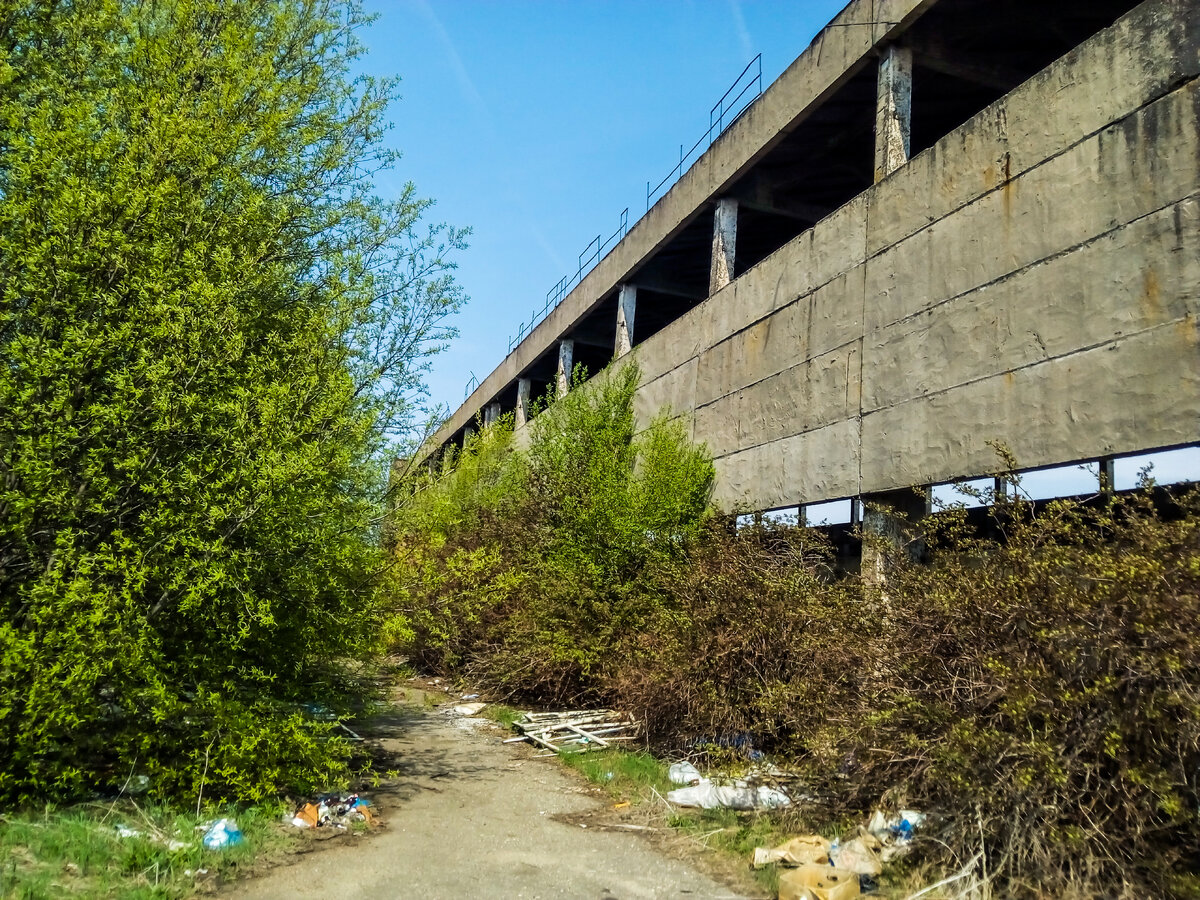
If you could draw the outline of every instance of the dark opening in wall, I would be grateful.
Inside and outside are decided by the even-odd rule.
[[[730,194],[740,201],[735,275],[746,271],[872,185],[874,170],[874,126],[877,84],[877,66],[867,63],[775,145],[734,188]]]
[[[911,155],[915,155],[935,143],[960,125],[1137,6],[1138,0],[971,0],[939,0],[903,35],[900,44],[913,50],[914,57]]]

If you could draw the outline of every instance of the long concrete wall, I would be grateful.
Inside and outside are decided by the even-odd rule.
[[[728,510],[767,509],[873,493],[987,473],[996,465],[992,441],[1006,445],[1028,468],[1189,443],[1200,440],[1200,331],[1200,81],[1200,11],[1186,0],[1163,0],[1145,4],[1024,84],[635,349],[644,379],[636,401],[643,419],[669,404],[717,457],[717,501]]]
[[[677,235],[703,204],[716,196],[801,123],[822,101],[861,67],[874,62],[874,47],[900,32],[936,0],[853,0],[818,36],[811,45],[713,145],[631,229],[628,234],[533,331],[482,381],[429,444],[438,447],[471,421],[493,397],[570,332],[571,327],[641,265],[645,259]]]

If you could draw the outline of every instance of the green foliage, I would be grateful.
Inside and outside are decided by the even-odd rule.
[[[1142,896],[1188,896],[1176,875],[1196,871],[1194,848],[1200,845],[1200,650],[1192,625],[1200,613],[1200,493],[1193,489],[1176,498],[1146,493],[1091,504],[1059,500],[1035,516],[1031,503],[1001,501],[993,511],[1003,538],[994,542],[963,534],[961,518],[951,515],[933,529],[934,566],[902,565],[888,583],[897,592],[887,620],[888,640],[881,664],[892,682],[856,742],[875,749],[861,753],[857,780],[875,789],[902,784],[909,793],[949,811],[956,853],[978,852],[982,828],[990,870],[1010,885],[1013,896],[1035,894],[1022,886],[1036,880],[1045,891],[1100,895],[1123,883]]]
[[[319,784],[340,772],[347,749],[322,726],[297,713],[295,703],[315,697],[343,711],[356,692],[330,689],[326,678],[340,659],[370,647],[377,626],[375,534],[383,444],[412,420],[425,356],[448,334],[439,322],[462,301],[444,254],[462,245],[462,232],[418,227],[427,204],[408,190],[393,204],[373,197],[372,176],[395,161],[380,141],[394,84],[351,77],[363,15],[357,3],[338,0],[183,0],[162,4],[115,0],[62,4],[11,0],[0,18],[0,704],[0,798],[68,797],[117,786],[132,766],[152,775],[156,791],[253,798],[289,784]]]
[[[645,572],[678,555],[704,519],[714,471],[704,452],[687,442],[680,426],[664,417],[637,433],[632,402],[640,373],[629,364],[576,388],[532,420],[528,450],[515,450],[507,423],[484,430],[432,482],[420,484],[395,513],[397,634],[412,635],[404,649],[430,667],[442,670],[465,668],[503,691],[561,701],[578,700],[599,690],[619,636],[655,617],[656,597],[640,588]]]

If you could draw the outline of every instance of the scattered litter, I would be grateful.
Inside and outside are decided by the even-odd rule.
[[[701,774],[691,762],[685,761],[671,764],[668,771],[669,780],[674,784],[687,785],[693,785],[698,783],[704,779]]]
[[[627,808],[631,805],[630,801],[623,801],[613,805],[614,810],[618,810]]]
[[[685,807],[698,807],[706,809],[723,808],[742,810],[783,808],[791,805],[791,799],[783,792],[765,785],[753,786],[742,780],[729,785],[718,785],[707,779],[702,779],[698,784],[670,791],[667,795],[668,802]]]
[[[239,844],[243,841],[243,835],[233,819],[226,818],[217,820],[205,834],[202,841],[203,845],[209,849],[222,849]]]
[[[824,865],[814,864],[808,864],[781,873],[779,880],[779,900],[843,900],[859,896],[861,892],[858,876],[854,873]]]
[[[450,715],[462,717],[474,717],[488,705],[482,702],[469,703],[456,705],[450,708],[449,713]]]
[[[906,809],[889,818],[880,809],[874,812],[866,828],[860,831],[875,838],[880,846],[878,851],[880,858],[884,863],[903,856],[909,851],[914,831],[920,828],[926,820],[926,816],[921,812]]]
[[[638,730],[638,723],[632,717],[607,709],[591,711],[573,711],[538,713],[527,713],[512,725],[522,736],[511,741],[527,740],[552,752],[584,752],[598,748],[605,748],[614,742],[635,740]]]
[[[467,701],[477,700],[481,696],[477,693],[469,693],[467,694],[462,694],[460,699]]]
[[[797,866],[807,864],[828,864],[831,842],[820,835],[811,834],[794,838],[772,849],[762,848],[754,848],[753,865],[757,869],[774,863],[781,863],[786,866]]]
[[[173,852],[189,848],[194,845],[190,843],[166,837],[160,833],[153,833],[147,834],[122,824],[115,825],[118,838],[142,838],[166,846],[169,851]]]
[[[303,804],[297,809],[290,821],[293,826],[300,828],[309,828],[330,827],[344,829],[355,822],[365,822],[369,825],[375,824],[375,817],[369,800],[355,793],[349,794],[335,794],[322,794],[314,800]]]
[[[860,835],[844,843],[838,843],[830,850],[830,861],[836,867],[853,872],[857,875],[876,876],[882,873],[883,868],[880,853],[883,848],[880,841],[864,829],[860,829]]]

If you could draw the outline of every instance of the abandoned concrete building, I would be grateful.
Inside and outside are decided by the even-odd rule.
[[[530,402],[581,362],[594,374],[616,359],[637,359],[642,380],[636,400],[639,418],[669,407],[716,458],[716,502],[726,511],[748,513],[842,501],[903,505],[909,488],[980,476],[996,468],[995,442],[1030,469],[1087,461],[1103,468],[1127,455],[1194,445],[1200,440],[1200,81],[1200,2],[1181,0],[853,0],[733,123],[722,122],[705,151],[569,292],[564,291],[424,448],[429,457],[508,410],[523,428]]]

